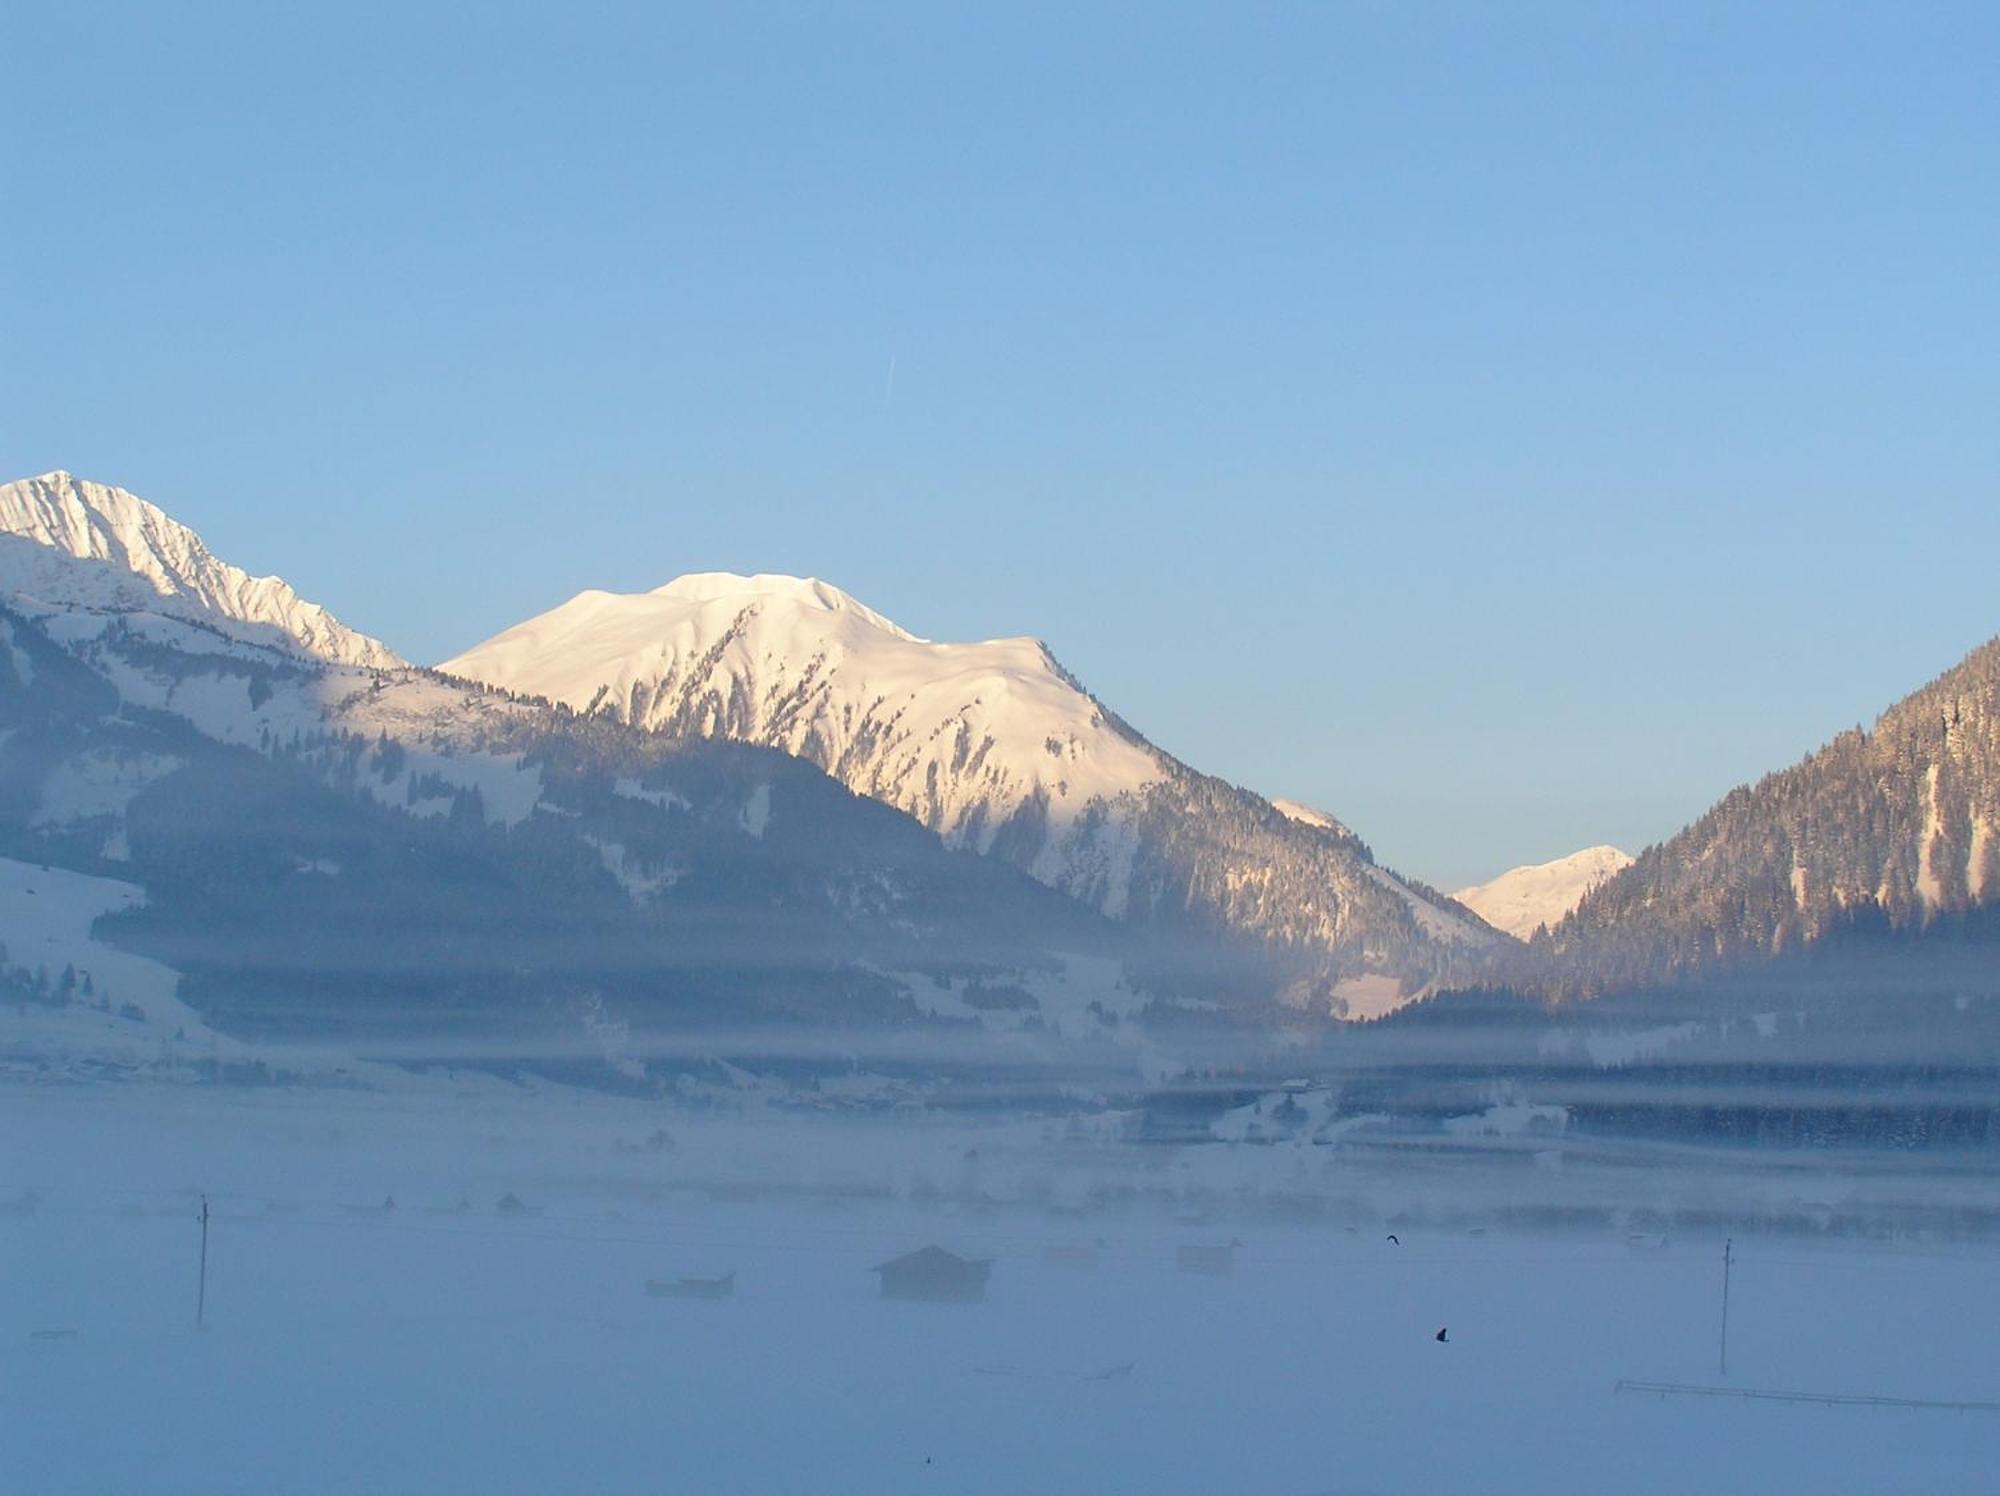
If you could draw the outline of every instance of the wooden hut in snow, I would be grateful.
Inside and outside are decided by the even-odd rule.
[[[871,1270],[880,1276],[882,1298],[944,1302],[967,1302],[983,1300],[992,1265],[990,1259],[968,1259],[933,1245],[883,1262]]]

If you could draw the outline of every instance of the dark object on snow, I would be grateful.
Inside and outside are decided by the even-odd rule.
[[[1199,1244],[1185,1244],[1177,1247],[1176,1264],[1178,1272],[1222,1276],[1233,1274],[1234,1250],[1241,1243],[1233,1241],[1222,1245]]]
[[[1395,1244],[1400,1246],[1400,1242],[1399,1238],[1396,1234],[1392,1233],[1385,1238],[1390,1243]]]
[[[495,1211],[499,1214],[520,1217],[541,1215],[540,1208],[527,1205],[510,1191],[501,1197],[495,1204]]]
[[[967,1259],[935,1246],[930,1246],[887,1261],[871,1269],[881,1277],[881,1297],[939,1302],[971,1302],[983,1300],[992,1265],[989,1259]]]
[[[647,1280],[645,1287],[648,1294],[655,1298],[707,1299],[711,1300],[733,1297],[736,1275],[733,1271],[718,1278],[682,1277],[673,1281]]]
[[[1448,1327],[1441,1327],[1436,1331],[1435,1340],[1439,1343],[1448,1343]]]

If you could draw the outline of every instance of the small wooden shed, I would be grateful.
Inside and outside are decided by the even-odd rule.
[[[990,1259],[969,1259],[933,1245],[883,1262],[871,1270],[879,1275],[882,1298],[944,1302],[983,1301],[992,1265]]]

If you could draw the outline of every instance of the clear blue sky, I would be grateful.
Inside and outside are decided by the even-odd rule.
[[[984,6],[39,5],[10,12],[0,275],[0,473],[64,467],[150,496],[252,571],[273,571],[416,659],[439,659],[586,586],[641,590],[691,568],[816,573],[933,638],[1037,632],[1095,691],[1174,753],[1262,791],[1314,800],[1350,821],[1390,864],[1449,886],[1600,840],[1637,848],[1946,667],[2000,624],[2000,7],[1604,5]]]

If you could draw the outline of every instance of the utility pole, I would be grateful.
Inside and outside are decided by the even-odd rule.
[[[200,1228],[200,1249],[197,1309],[197,1328],[204,1328],[205,1308],[206,1260],[209,1218],[210,1212],[207,1198],[204,1194],[199,1218]]]
[[[1727,1377],[1727,1346],[1730,1276],[1733,1251],[1733,1239],[1726,1239],[1725,1244],[1723,1281],[1722,1286],[1720,1348],[1719,1355],[1719,1369],[1722,1376]]]

